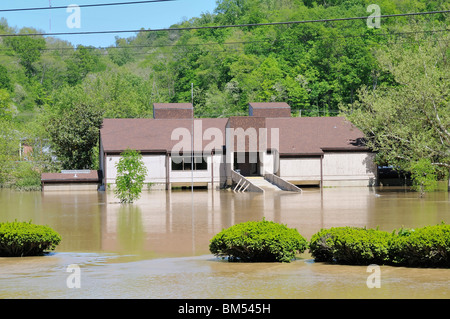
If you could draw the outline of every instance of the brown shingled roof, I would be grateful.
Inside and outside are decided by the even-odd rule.
[[[290,106],[285,102],[252,102],[248,104],[254,108],[289,108],[290,110]]]
[[[109,153],[122,152],[128,148],[145,152],[166,152],[171,150],[180,141],[171,139],[173,130],[177,128],[183,128],[191,132],[193,119],[147,119],[104,119],[101,131],[101,140],[104,151]],[[206,129],[214,127],[218,128],[222,131],[223,141],[225,145],[225,126],[228,120],[227,118],[204,118],[202,119],[194,119],[194,121],[201,121],[202,129],[202,136]],[[202,148],[212,142],[208,140],[203,140]]]
[[[286,155],[292,154],[301,155],[322,155],[324,150],[333,151],[343,150],[348,151],[367,150],[362,144],[363,133],[349,122],[342,117],[297,117],[295,118],[270,118],[266,119],[266,125],[268,132],[269,147],[271,147],[270,134],[270,128],[279,128],[279,153]]]
[[[271,135],[270,128],[279,128],[279,151],[281,155],[321,155],[325,151],[338,150],[349,151],[368,150],[362,145],[363,133],[342,117],[300,117],[296,118],[265,118],[268,141],[268,148],[272,147],[270,139]],[[192,119],[105,119],[101,131],[101,140],[104,151],[108,153],[119,153],[128,148],[138,150],[142,152],[168,152],[180,141],[171,139],[172,131],[176,128],[184,128],[191,132]],[[219,128],[223,135],[223,145],[225,145],[225,128],[228,122],[228,118],[201,118],[193,121],[201,121],[203,134],[207,128]],[[202,148],[209,144],[211,140],[203,140]],[[241,117],[233,121],[242,121]]]
[[[91,170],[87,173],[41,173],[41,181],[46,183],[55,182],[99,182],[99,172],[96,170]]]
[[[192,103],[153,103],[153,117],[156,119],[172,119],[179,118],[177,119],[186,118],[193,118],[194,111]]]
[[[280,118],[287,117],[291,117],[291,108],[287,103],[283,102],[250,102],[249,105],[249,116],[262,117],[268,117],[266,118],[275,117]]]
[[[153,106],[154,108],[159,109],[192,109],[193,107],[194,106],[190,103],[154,103]]]

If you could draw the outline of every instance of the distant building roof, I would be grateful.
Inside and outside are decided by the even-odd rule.
[[[190,103],[154,103],[153,106],[158,109],[192,109],[193,107],[194,106]]]
[[[193,118],[193,114],[194,112],[192,103],[153,103],[153,117],[156,119],[172,119],[189,118]]]
[[[283,102],[250,102],[249,105],[249,116],[261,117],[279,117],[277,118],[291,117],[291,107],[287,103]]]
[[[96,170],[76,170],[72,171],[63,171],[60,173],[41,173],[41,182],[46,183],[68,183],[81,182],[85,183],[90,182],[99,182],[100,180],[99,172]]]
[[[254,108],[292,108],[285,102],[251,102],[248,104]]]

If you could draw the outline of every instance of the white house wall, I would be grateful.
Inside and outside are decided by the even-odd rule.
[[[149,156],[144,154],[143,161],[147,169],[147,176],[144,183],[166,183],[166,172],[165,155],[153,155]],[[106,163],[107,166],[106,171],[106,183],[110,183],[114,184],[117,176],[117,172],[116,165],[122,156],[116,155],[112,156],[106,156]]]
[[[279,162],[275,161],[274,158],[275,158],[274,153],[261,152],[259,153],[260,159],[260,171],[261,173],[265,173],[274,174],[278,169]]]
[[[374,154],[366,152],[326,152],[323,157],[322,164],[323,186],[366,186],[375,185],[377,168],[374,162]],[[280,177],[288,181],[298,184],[306,183],[317,184],[321,181],[321,168],[320,157],[313,157],[309,158],[280,158]]]
[[[315,181],[320,182],[321,177],[320,172],[320,160],[319,156],[314,158],[280,158],[280,177],[286,180],[294,182],[307,181]]]
[[[374,162],[374,154],[366,152],[325,152],[322,162],[323,186],[367,186],[375,184],[377,168]],[[279,161],[279,176],[282,178],[295,184],[319,184],[321,180],[321,170],[320,157],[285,158],[281,157]],[[194,182],[197,183],[210,185],[212,177],[214,178],[214,187],[221,186],[226,182],[227,171],[226,173],[225,156],[217,155],[207,157],[208,166],[207,170],[202,170],[194,171]],[[143,155],[143,161],[147,168],[148,172],[145,183],[150,183],[163,185],[167,182],[166,171],[166,155]],[[106,166],[106,184],[115,184],[115,180],[117,175],[116,164],[120,160],[120,155],[107,155],[104,163],[100,163],[103,170],[103,164]],[[191,171],[175,171],[169,170],[170,183],[174,185],[183,183],[187,185],[192,181],[191,176]],[[271,173],[271,168],[274,168],[273,154],[264,154],[264,159],[262,165],[262,171]]]
[[[143,155],[143,161],[147,169],[147,175],[144,183],[163,184],[167,183],[166,171],[166,155]],[[214,183],[218,184],[225,179],[225,168],[222,162],[222,155],[214,155],[213,157],[209,156],[207,158],[207,169],[194,171],[194,183],[211,183],[212,175],[212,167],[213,171]],[[120,155],[108,155],[106,158],[106,184],[115,184],[117,173],[116,165],[120,159]],[[191,170],[183,171],[172,170],[170,166],[169,175],[171,183],[190,183],[192,180]]]
[[[364,152],[328,152],[324,154],[323,163],[324,186],[365,186],[374,185],[376,180],[377,168],[376,164],[374,162],[374,153]]]

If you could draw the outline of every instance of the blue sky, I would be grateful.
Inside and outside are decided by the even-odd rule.
[[[65,9],[44,10],[40,11],[0,12],[0,16],[7,19],[9,26],[18,28],[27,27],[33,27],[46,33],[58,32],[98,31],[121,30],[133,30],[143,28],[150,29],[166,28],[185,19],[199,16],[204,12],[213,12],[216,5],[216,0],[178,0],[166,2],[105,7],[81,8],[81,28],[68,28],[66,21],[72,13],[67,13]],[[49,7],[50,3],[53,7],[58,6],[78,5],[100,3],[123,2],[130,2],[138,0],[21,0],[1,0],[0,9],[9,9],[35,7]],[[122,33],[118,34],[105,34],[58,36],[57,37],[68,41],[75,45],[80,44],[98,47],[112,45],[115,41],[115,36],[124,37],[134,36],[134,33]]]

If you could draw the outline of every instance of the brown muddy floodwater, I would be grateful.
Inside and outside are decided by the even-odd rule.
[[[365,266],[346,266],[315,263],[307,251],[291,263],[230,263],[215,258],[208,249],[210,239],[222,229],[243,221],[267,219],[294,227],[308,240],[320,229],[335,226],[365,226],[390,231],[403,226],[413,228],[445,222],[450,224],[450,200],[448,192],[431,193],[422,198],[401,188],[329,188],[322,191],[315,189],[305,189],[303,193],[267,193],[263,195],[251,193],[237,194],[227,190],[165,191],[144,192],[140,200],[132,205],[119,205],[112,193],[94,192],[19,192],[0,190],[0,222],[19,220],[48,225],[61,234],[62,241],[53,254],[39,257],[0,258],[0,298],[410,298],[450,298],[450,269],[428,269],[380,266],[380,288],[369,288],[366,281],[371,274]],[[76,265],[78,272],[70,272],[69,265]]]

